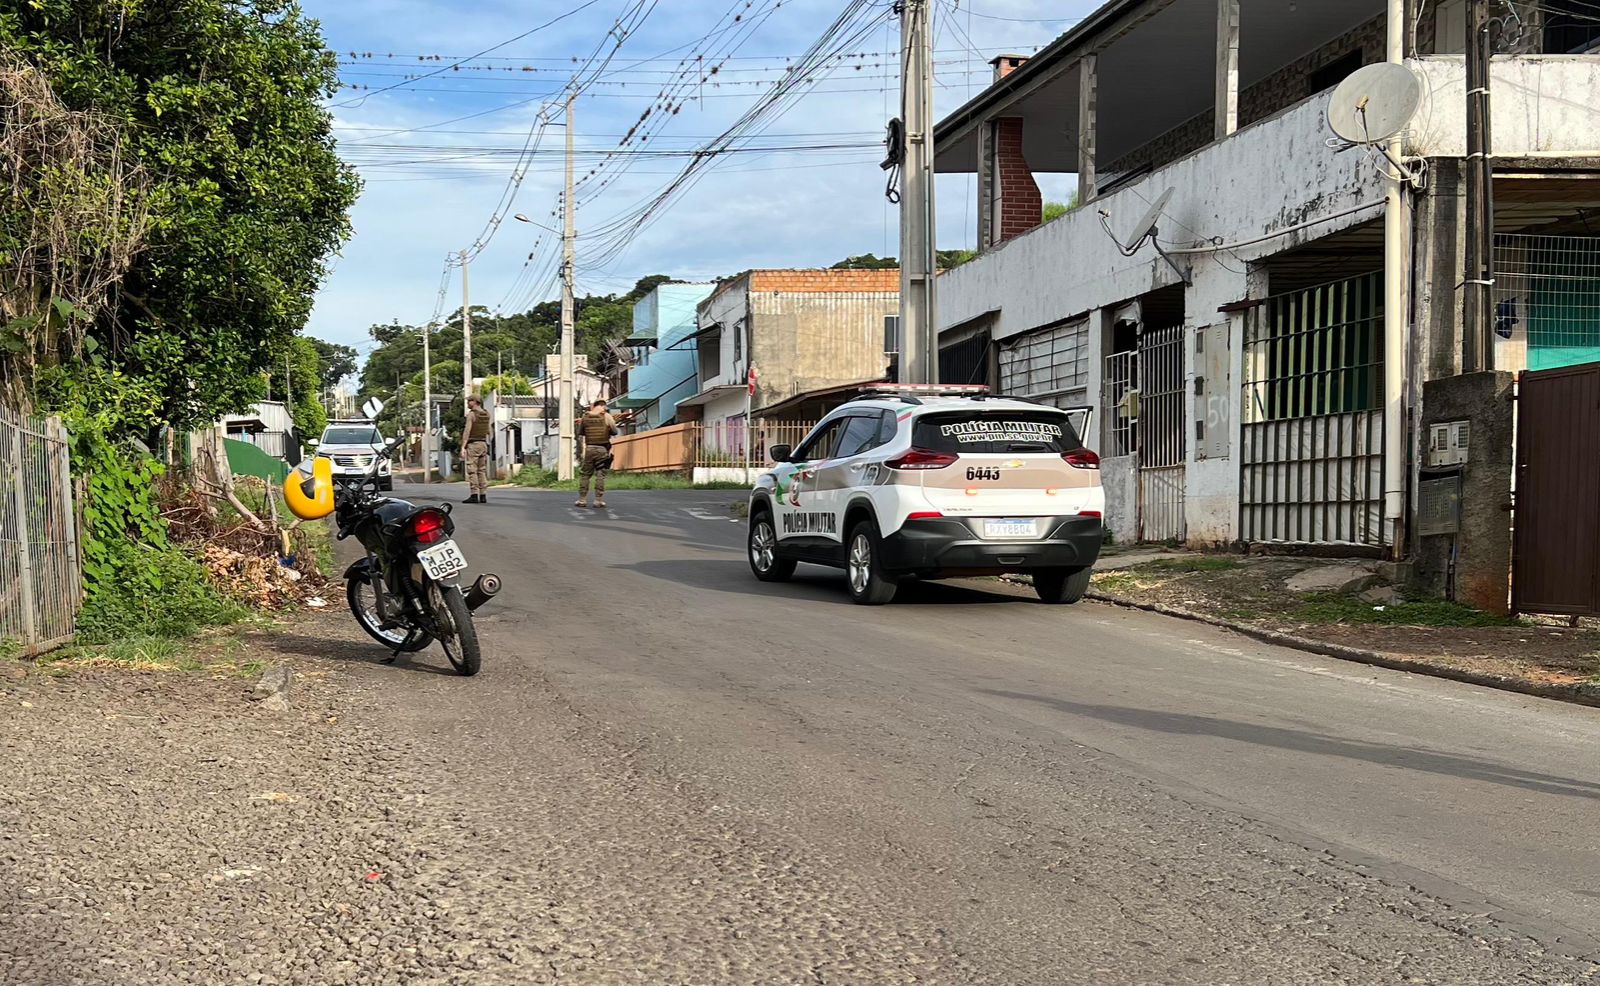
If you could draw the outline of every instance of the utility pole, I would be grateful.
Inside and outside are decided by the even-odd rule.
[[[572,479],[574,454],[574,320],[575,316],[574,279],[575,204],[574,197],[574,118],[575,92],[569,92],[566,104],[565,127],[566,144],[565,165],[565,188],[563,198],[563,244],[560,355],[558,479],[563,480]]]
[[[469,252],[464,250],[460,252],[463,286],[463,305],[462,309],[463,327],[463,370],[464,380],[463,401],[472,395],[473,366],[470,301],[469,296]]]
[[[910,383],[938,383],[938,345],[935,315],[935,280],[937,272],[933,167],[933,76],[931,0],[901,0],[902,114],[905,141],[900,212],[900,316],[902,379]]]
[[[1466,167],[1464,306],[1462,372],[1494,370],[1494,340],[1492,302],[1493,266],[1493,221],[1492,170],[1488,157],[1491,144],[1490,119],[1490,69],[1492,48],[1487,0],[1467,0],[1466,75]]]
[[[423,483],[431,483],[433,474],[433,407],[431,399],[431,333],[434,326],[431,320],[423,329],[424,386],[423,403],[423,433],[422,448],[424,472]]]

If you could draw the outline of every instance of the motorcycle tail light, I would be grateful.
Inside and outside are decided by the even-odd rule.
[[[431,544],[444,539],[447,535],[446,526],[446,519],[443,513],[435,510],[425,510],[416,515],[411,522],[411,537],[419,544]]]

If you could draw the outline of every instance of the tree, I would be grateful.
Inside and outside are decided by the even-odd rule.
[[[120,422],[125,430],[141,431],[162,422],[184,427],[210,422],[223,412],[245,407],[264,394],[264,373],[304,325],[329,254],[349,235],[348,214],[360,187],[353,171],[336,157],[326,100],[338,90],[337,60],[294,0],[31,0],[0,12],[0,50],[39,68],[68,109],[95,113],[119,126],[124,158],[144,163],[150,181],[147,246],[133,257],[115,299],[88,330],[108,365],[158,396],[149,420]],[[66,380],[58,395],[73,391],[91,406],[110,395],[82,391],[110,375],[91,370]]]
[[[834,264],[830,269],[841,270],[871,270],[894,269],[899,267],[897,259],[892,257],[879,258],[871,253],[857,256],[852,256]]]
[[[352,347],[311,338],[310,342],[318,354],[320,365],[320,377],[319,390],[326,392],[354,373],[357,367],[358,357],[357,351]]]
[[[266,397],[271,400],[288,401],[290,414],[296,429],[304,436],[313,437],[321,434],[327,423],[327,416],[321,386],[323,376],[316,341],[305,336],[296,336],[279,353],[267,375],[268,385]]]
[[[1047,202],[1043,206],[1041,223],[1048,223],[1076,209],[1079,204],[1079,195],[1075,190],[1064,203],[1055,201]]]

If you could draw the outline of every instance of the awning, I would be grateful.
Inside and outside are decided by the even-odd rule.
[[[727,384],[710,387],[696,394],[678,401],[678,406],[703,406],[722,397],[747,393],[747,385],[735,384]]]
[[[621,340],[621,345],[629,347],[654,347],[658,345],[658,338],[654,334],[650,335],[634,335]]]
[[[721,323],[716,323],[679,340],[666,347],[666,351],[698,348],[699,340],[721,332],[724,327]]]
[[[857,395],[867,386],[886,382],[880,377],[800,393],[783,401],[755,410],[753,416],[761,418],[794,418],[808,420],[816,420]]]

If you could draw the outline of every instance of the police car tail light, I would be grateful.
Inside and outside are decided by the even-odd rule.
[[[923,511],[919,512],[913,512],[908,515],[907,520],[913,520],[941,519],[945,515],[940,511]]]
[[[1100,458],[1097,453],[1086,448],[1081,448],[1063,453],[1062,457],[1069,466],[1081,469],[1100,469]]]
[[[913,448],[885,463],[888,467],[898,470],[929,470],[945,468],[957,462],[957,456],[953,454],[918,448]]]

